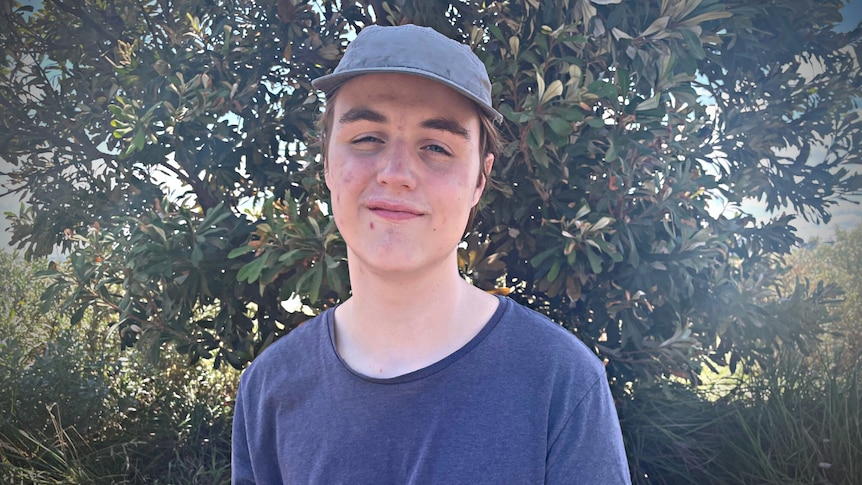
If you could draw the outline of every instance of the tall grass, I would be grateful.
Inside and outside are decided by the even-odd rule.
[[[51,417],[52,433],[46,433],[42,431],[27,431],[4,419],[0,431],[0,476],[5,484],[31,484],[35,485],[64,483],[73,484],[102,483],[115,483],[123,479],[122,474],[110,472],[113,466],[92,466],[114,455],[106,448],[93,448],[86,438],[77,433],[75,427],[64,427],[55,404],[47,409]]]
[[[732,399],[733,433],[724,441],[723,454],[728,465],[734,464],[731,476],[741,483],[789,483],[862,484],[862,393],[860,389],[860,372],[862,364],[859,359],[844,372],[838,372],[841,355],[837,353],[827,359],[814,359],[792,354],[781,355],[777,372],[761,373],[739,387]]]
[[[687,484],[708,478],[707,483],[717,483],[718,477],[710,475],[719,454],[717,443],[723,438],[717,431],[721,418],[721,406],[706,399],[695,390],[676,382],[665,382],[658,386],[638,389],[631,398],[620,403],[619,413],[634,484]]]
[[[841,369],[838,362],[846,361],[839,353],[802,356],[793,352],[777,356],[774,366],[737,381],[731,392],[716,400],[709,400],[704,390],[694,390],[672,383],[644,392],[624,404],[621,413],[635,483],[652,484],[696,483],[701,484],[862,484],[862,411],[860,385],[862,378],[862,362],[857,355],[854,365]]]

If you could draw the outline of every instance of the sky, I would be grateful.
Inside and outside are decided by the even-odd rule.
[[[862,0],[851,0],[846,3],[844,8],[842,9],[843,21],[837,28],[837,30],[845,32],[851,30],[862,21]]]
[[[0,198],[0,249],[9,251],[10,237],[9,231],[10,225],[6,218],[5,213],[10,211],[18,213],[20,206],[20,202],[17,197],[7,195]],[[3,187],[8,179],[4,174],[13,168],[12,164],[0,158],[0,194],[4,193],[8,190]]]
[[[823,241],[831,240],[836,228],[849,230],[862,223],[862,204],[849,202],[844,202],[832,208],[832,218],[829,224],[817,224],[807,223],[800,218],[793,224],[799,229],[798,235],[807,241],[815,237]],[[10,234],[7,230],[10,226],[4,214],[8,211],[17,213],[20,206],[20,201],[17,196],[0,196],[0,249],[9,249]],[[844,18],[843,22],[836,29],[844,32],[850,30],[862,22],[862,0],[849,0],[842,11]],[[8,180],[3,174],[12,168],[11,163],[0,159],[0,194],[7,192],[2,186]],[[768,215],[763,211],[757,209],[757,204],[744,208],[750,212],[755,212],[764,217]],[[861,195],[856,201],[862,201]]]

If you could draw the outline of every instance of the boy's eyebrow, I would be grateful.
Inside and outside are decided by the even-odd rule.
[[[446,131],[461,137],[469,141],[470,140],[469,131],[464,126],[454,119],[448,118],[432,118],[434,119],[429,119],[422,122],[422,127],[439,130]]]
[[[352,123],[355,121],[370,121],[374,123],[386,123],[386,118],[383,114],[372,109],[361,106],[350,109],[339,118],[338,119],[338,123]]]
[[[350,109],[339,118],[339,123],[350,123],[360,121],[367,121],[377,123],[386,123],[388,120],[386,116],[379,112],[367,107],[359,106]],[[434,118],[423,121],[421,127],[449,132],[470,141],[469,130],[456,120],[449,118]]]
[[[378,123],[384,123],[388,120],[383,114],[366,107],[356,107],[349,110],[339,118],[339,123],[349,123],[359,121],[368,121]]]

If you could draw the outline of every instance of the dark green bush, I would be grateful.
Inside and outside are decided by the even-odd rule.
[[[106,337],[103,324],[86,314],[77,325],[70,325],[67,318],[55,311],[39,312],[40,282],[33,277],[37,268],[0,251],[0,274],[8,281],[3,301],[5,318],[0,318],[0,374],[0,465],[0,483],[142,483],[229,483],[231,403],[238,375],[231,370],[214,371],[210,362],[189,366],[173,353],[157,365],[146,361],[142,353],[120,353],[118,342]]]
[[[229,483],[232,405],[238,373],[230,369],[215,372],[208,361],[189,368],[177,358],[164,359],[158,365],[142,362],[140,358],[126,360],[126,370],[117,385],[122,413],[121,429],[113,437],[131,443],[146,441],[128,449],[127,477],[133,483]]]
[[[8,391],[0,394],[0,409],[4,410],[4,421],[13,421],[23,428],[33,432],[44,433],[52,431],[51,413],[64,422],[74,423],[79,432],[87,434],[98,429],[102,422],[110,416],[111,411],[107,406],[111,392],[103,358],[89,352],[73,332],[65,330],[53,339],[46,342],[41,349],[26,349],[18,339],[8,338],[0,345],[0,350],[3,354],[3,365],[0,369],[0,388]]]
[[[13,412],[5,413],[0,431],[0,480],[27,483],[229,483],[231,398],[235,391],[235,373],[231,370],[216,374],[208,363],[189,368],[184,365],[156,366],[142,361],[140,354],[120,359],[111,365],[102,361],[83,364],[88,358],[77,350],[74,344],[80,333],[68,332],[16,376],[13,372],[3,375],[1,385],[13,391],[0,398],[5,410],[14,402]]]

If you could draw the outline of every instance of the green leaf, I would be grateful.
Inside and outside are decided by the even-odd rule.
[[[605,153],[605,162],[611,162],[617,159],[617,149],[612,138],[609,143],[609,147]]]
[[[298,260],[302,258],[305,252],[304,250],[300,249],[293,249],[283,254],[278,258],[278,262],[287,265],[292,265]]]
[[[604,119],[593,117],[587,121],[587,125],[593,128],[603,128],[605,125]]]
[[[547,122],[552,131],[557,134],[563,136],[569,136],[573,131],[572,123],[562,118],[552,117],[547,120]]]
[[[588,87],[589,92],[593,93],[601,98],[606,99],[616,99],[618,94],[617,91],[617,87],[613,84],[608,82],[602,81],[593,81]]]
[[[657,94],[638,104],[636,108],[636,111],[652,110],[657,108],[659,106],[659,102],[661,98],[660,94]]]
[[[563,83],[559,80],[554,80],[544,91],[541,97],[539,104],[543,105],[549,102],[556,97],[561,95],[563,91]]]
[[[309,297],[311,301],[318,301],[320,293],[325,269],[324,270],[324,265],[318,264],[313,268],[314,272],[313,277],[311,282],[311,286],[310,290]]]
[[[547,259],[556,254],[559,253],[559,248],[553,247],[543,251],[535,256],[530,260],[530,265],[534,268],[539,268]]]
[[[195,244],[192,250],[192,254],[191,255],[190,260],[193,266],[197,268],[200,264],[204,257],[203,253],[201,250],[200,245]]]
[[[264,266],[265,258],[263,257],[259,257],[244,265],[238,272],[237,275],[237,281],[245,281],[250,284],[257,281]]]
[[[242,246],[231,250],[228,254],[228,259],[234,259],[238,257],[255,251],[254,247],[247,245]]]
[[[207,212],[206,216],[200,225],[201,228],[206,230],[200,232],[203,234],[209,234],[214,227],[220,222],[231,216],[231,213],[227,209],[222,202],[221,202],[208,212]]]
[[[133,139],[131,143],[131,147],[132,147],[134,151],[140,151],[143,147],[146,141],[146,133],[143,128],[138,128]]]
[[[689,51],[696,59],[700,60],[706,57],[701,41],[697,34],[691,30],[687,29],[681,29],[684,38]]]
[[[546,277],[549,282],[555,281],[559,275],[561,270],[561,263],[559,260],[555,260],[552,264],[550,268]]]
[[[80,305],[73,313],[70,318],[70,324],[74,326],[80,323],[83,318],[85,312],[87,308],[87,305]]]
[[[597,222],[592,225],[591,230],[594,231],[599,231],[612,224],[616,221],[615,218],[607,216],[602,216]]]
[[[562,118],[569,122],[576,122],[584,120],[584,114],[582,110],[577,108],[571,108],[563,110],[561,114]]]
[[[602,260],[600,256],[593,251],[589,246],[585,246],[584,249],[588,258],[592,272],[595,274],[602,274]]]

